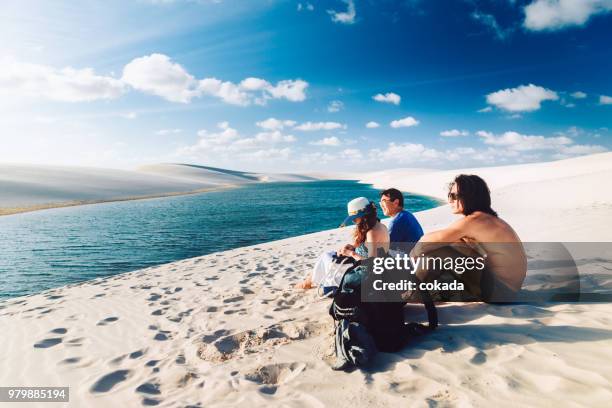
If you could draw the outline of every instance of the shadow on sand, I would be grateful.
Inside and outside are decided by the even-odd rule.
[[[387,371],[406,359],[419,359],[428,351],[441,350],[446,353],[454,353],[473,346],[478,352],[469,362],[480,365],[486,361],[486,350],[507,344],[524,345],[551,342],[574,343],[612,339],[612,330],[562,325],[549,326],[537,321],[541,318],[552,317],[555,313],[542,305],[522,304],[497,306],[480,303],[460,304],[439,304],[438,311],[441,324],[437,330],[413,340],[403,349],[396,353],[379,353],[373,366],[362,370],[367,380],[372,374]],[[490,315],[507,318],[515,318],[523,320],[524,324],[464,324],[478,319],[486,315]],[[413,321],[425,316],[420,305],[407,305],[406,310],[407,319]]]

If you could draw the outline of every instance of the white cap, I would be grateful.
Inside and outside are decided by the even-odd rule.
[[[370,200],[364,197],[359,197],[352,200],[347,204],[347,208],[348,216],[340,226],[344,226],[348,223],[352,221],[356,218],[362,217],[370,212],[372,208]]]

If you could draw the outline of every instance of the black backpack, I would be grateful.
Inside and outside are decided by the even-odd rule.
[[[335,341],[336,363],[332,368],[336,370],[344,370],[354,367],[365,367],[371,362],[378,351],[387,352],[396,352],[405,346],[410,339],[428,332],[436,328],[438,323],[436,309],[428,294],[420,291],[419,296],[427,311],[428,319],[428,325],[417,323],[405,323],[403,311],[406,302],[363,302],[361,296],[362,286],[362,280],[367,273],[367,269],[362,263],[351,258],[353,266],[347,270],[343,276],[338,289],[333,296],[333,300],[329,312],[336,323],[335,330]]]

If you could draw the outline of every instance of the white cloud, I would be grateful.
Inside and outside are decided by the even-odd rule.
[[[551,90],[530,84],[528,85],[522,85],[516,88],[512,88],[500,90],[487,95],[486,99],[488,103],[506,111],[515,112],[521,112],[534,111],[540,109],[542,102],[548,100],[555,100],[559,99],[557,93]]]
[[[206,78],[199,81],[198,91],[202,94],[217,97],[229,104],[244,106],[250,105],[252,102],[252,95],[238,85],[228,81],[222,81],[215,78]]]
[[[306,2],[308,3],[302,4],[303,3],[298,3],[297,7],[297,11],[304,11],[302,10],[312,11],[314,10],[314,6],[310,3]]]
[[[136,58],[126,65],[123,70],[122,80],[137,90],[159,96],[173,102],[188,103],[193,98],[199,95],[198,85],[198,81],[192,76],[181,66],[171,61],[169,57],[165,55],[156,53],[146,56]]]
[[[317,141],[310,143],[314,145],[325,146],[338,146],[341,144],[339,139],[337,137],[333,136],[331,137],[327,137]]]
[[[237,140],[233,143],[232,147],[244,148],[255,148],[263,146],[270,144],[283,143],[294,143],[297,139],[292,135],[286,135],[277,130],[274,131],[257,133],[255,137],[247,138],[242,138]]]
[[[306,88],[310,85],[305,81],[301,80],[287,80],[279,81],[275,86],[271,86],[265,89],[266,92],[270,94],[272,98],[277,99],[286,99],[293,102],[298,102],[302,101],[306,99],[306,93],[305,95]]]
[[[452,137],[465,136],[469,135],[469,132],[465,130],[451,129],[453,130],[447,130],[440,132],[440,135],[444,137]]]
[[[347,160],[360,160],[363,156],[361,152],[357,149],[345,149],[340,153],[340,157]]]
[[[566,132],[558,132],[556,133],[562,136],[566,134],[567,134],[572,137],[577,137],[582,135],[585,134],[584,130],[576,126],[572,126],[568,128]]]
[[[487,107],[481,109],[476,112],[481,113],[491,112],[492,111],[492,107],[491,106],[487,106]]]
[[[330,14],[332,21],[337,23],[350,24],[354,24],[356,17],[356,10],[354,0],[339,0],[343,2],[347,5],[347,10],[342,12],[334,10],[327,10],[328,14]]]
[[[602,105],[608,105],[612,104],[612,97],[604,95],[600,95],[599,102]]]
[[[242,156],[249,160],[255,159],[260,160],[264,159],[267,160],[286,160],[290,158],[292,151],[290,148],[270,148],[266,149],[257,150],[253,152],[249,152],[248,156]]]
[[[335,100],[330,102],[327,108],[328,112],[333,113],[334,113],[338,112],[344,108],[344,104],[343,102],[338,100]]]
[[[463,146],[445,150],[441,150],[418,143],[390,143],[384,148],[371,150],[367,158],[362,160],[363,163],[384,163],[407,164],[422,163],[426,165],[445,165],[449,163],[460,163],[464,167],[469,163],[503,164],[527,162],[555,158],[562,158],[608,151],[605,147],[597,145],[580,145],[574,144],[572,139],[563,136],[559,137],[549,137],[529,135],[523,135],[516,132],[506,132],[500,135],[496,135],[490,132],[480,131],[476,133],[488,147],[484,148],[479,148]]]
[[[380,125],[379,123],[374,121],[371,121],[365,124],[366,128],[376,128],[380,127]]]
[[[206,78],[199,80],[190,74],[179,64],[174,62],[166,55],[156,53],[136,58],[124,66],[121,79],[105,76],[96,75],[92,68],[76,69],[70,67],[59,69],[43,65],[23,63],[7,57],[0,61],[2,68],[0,75],[0,90],[11,96],[24,96],[71,102],[90,101],[102,99],[113,99],[120,96],[130,87],[141,92],[158,96],[172,102],[181,103],[189,103],[192,99],[206,95],[216,97],[229,104],[244,106],[255,104],[264,105],[269,99],[283,99],[294,102],[306,100],[306,90],[310,84],[300,79],[284,80],[272,84],[264,79],[249,77],[237,84],[229,81],[223,81],[216,78]]]
[[[581,91],[578,91],[571,93],[571,96],[576,99],[583,99],[587,97],[587,94]]]
[[[567,156],[578,155],[584,155],[604,152],[608,150],[604,147],[599,145],[573,145],[571,146],[564,146],[559,150],[559,154]]]
[[[243,137],[236,129],[232,128],[227,121],[217,123],[217,130],[213,131],[209,131],[205,129],[199,130],[197,134],[199,138],[195,144],[188,146],[183,146],[178,149],[176,153],[177,156],[197,157],[204,157],[216,159],[232,159],[250,157],[256,156],[259,157],[285,156],[289,148],[278,148],[277,145],[281,144],[294,143],[297,139],[292,135],[288,135],[284,134],[279,130],[260,132],[251,137]]]
[[[386,103],[391,103],[397,105],[399,105],[401,101],[401,96],[395,93],[391,92],[383,94],[381,93],[377,94],[372,97],[375,101]]]
[[[393,128],[411,127],[420,124],[418,123],[420,122],[413,117],[409,116],[404,118],[390,122],[390,126]]]
[[[330,162],[337,161],[337,155],[324,152],[316,151],[315,152],[305,153],[301,155],[298,159],[300,163],[310,165],[314,164],[319,165]]]
[[[314,131],[325,130],[346,129],[347,125],[336,122],[312,122],[308,121],[297,126],[294,129],[302,131]]]
[[[124,113],[120,114],[120,116],[126,119],[134,119],[138,116],[136,112],[126,112],[128,113]]]
[[[370,158],[380,161],[401,163],[436,159],[443,157],[442,152],[432,148],[428,148],[421,144],[408,143],[398,144],[393,142],[388,144],[387,148],[383,150],[379,149],[375,149],[370,152]]]
[[[265,104],[268,99],[284,99],[294,102],[304,101],[306,97],[305,92],[309,84],[302,80],[283,80],[274,85],[261,78],[248,77],[237,84],[229,81],[223,81],[216,78],[206,78],[198,80],[191,75],[179,64],[171,61],[168,56],[161,54],[152,54],[148,56],[136,58],[125,66],[123,72],[123,81],[140,91],[162,97],[172,102],[189,103],[193,98],[205,95],[216,97],[229,104],[241,106],[247,106],[253,104]]]
[[[182,129],[176,128],[174,129],[162,129],[155,132],[156,135],[161,135],[161,136],[174,134],[178,134],[182,132]]]
[[[572,26],[582,26],[594,15],[606,13],[612,11],[612,1],[608,0],[535,0],[524,8],[525,18],[523,24],[525,28],[536,31],[545,30],[557,30]]]
[[[270,130],[278,130],[282,129],[286,127],[290,127],[295,126],[296,122],[292,120],[279,120],[271,117],[263,121],[257,122],[256,123],[257,126],[263,129]]]
[[[494,15],[476,11],[471,14],[473,19],[480,22],[491,30],[499,40],[505,40],[511,32],[515,29],[512,27],[508,28],[504,28],[500,26],[496,19]]]
[[[478,131],[476,134],[482,138],[485,144],[496,146],[505,147],[511,150],[519,151],[540,150],[558,150],[560,147],[569,145],[573,143],[573,140],[565,136],[551,137],[547,137],[536,135],[524,135],[517,132],[511,131],[506,132],[500,135],[494,135],[493,133],[484,131]]]
[[[76,102],[113,99],[122,95],[125,91],[125,87],[121,80],[108,76],[96,75],[92,68],[76,69],[69,67],[58,69],[44,65],[24,63],[12,58],[5,58],[0,61],[0,89],[5,95],[32,97],[67,102]]]

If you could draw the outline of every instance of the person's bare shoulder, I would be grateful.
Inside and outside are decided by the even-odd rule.
[[[482,229],[488,229],[492,227],[497,224],[497,218],[489,214],[478,211],[466,216],[463,220],[463,226],[468,234],[471,232],[475,232]]]
[[[388,239],[388,232],[387,228],[384,224],[380,223],[375,227],[369,231],[368,232],[368,238],[370,238],[370,241],[375,242],[379,242],[384,241]]]
[[[485,238],[490,240],[511,241],[519,240],[517,234],[509,224],[501,218],[482,212],[476,212],[467,217],[469,219],[467,225],[471,236],[476,237]]]

